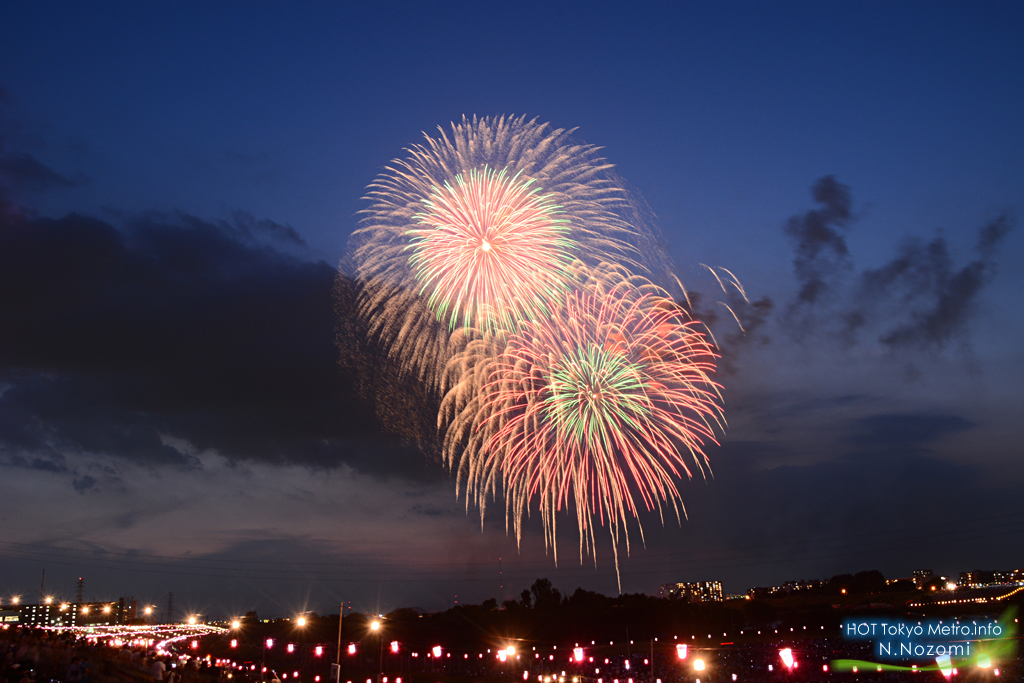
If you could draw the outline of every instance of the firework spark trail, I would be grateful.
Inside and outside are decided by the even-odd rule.
[[[524,322],[495,360],[495,347],[485,339],[469,347],[449,365],[449,371],[469,379],[469,390],[452,389],[443,403],[440,421],[451,420],[446,437],[444,459],[458,474],[459,483],[484,514],[487,499],[502,489],[506,502],[506,522],[521,539],[523,516],[536,498],[544,522],[545,536],[557,559],[556,512],[574,507],[580,534],[580,555],[595,554],[594,519],[611,532],[618,574],[618,543],[622,537],[629,553],[628,518],[639,518],[640,505],[663,516],[664,505],[670,505],[678,519],[685,511],[674,480],[693,475],[686,454],[703,474],[706,463],[704,443],[715,442],[714,429],[722,424],[718,386],[711,378],[716,354],[697,326],[663,291],[617,267],[598,268],[578,289],[567,294],[552,315]],[[488,378],[481,391],[475,390],[484,375]]]
[[[639,256],[657,253],[657,239],[640,219],[646,208],[628,192],[595,147],[574,141],[571,131],[553,128],[522,117],[472,118],[407,149],[407,158],[394,160],[370,186],[367,196],[370,204],[351,240],[351,255],[360,289],[358,308],[371,335],[408,375],[443,395],[444,365],[476,335],[456,334],[458,325],[485,332],[510,327],[518,316],[530,316],[534,306],[552,294],[561,294],[560,281],[568,256],[591,266],[605,261],[625,264],[638,272],[646,273]],[[508,248],[484,254],[480,232],[495,225],[468,210],[487,185],[514,207],[489,206],[492,220],[515,210],[539,239],[529,240],[526,232],[516,233],[517,246],[531,245],[532,253],[514,255],[529,264],[527,282],[517,282],[523,275]],[[473,270],[475,259],[459,258],[450,250],[459,240],[453,238],[460,224],[462,236],[476,239],[477,257],[501,255],[505,262],[500,268]],[[445,269],[453,265],[471,276],[464,282]],[[432,236],[430,229],[446,234]]]

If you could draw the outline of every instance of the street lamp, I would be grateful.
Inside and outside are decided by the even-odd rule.
[[[379,668],[378,683],[382,683],[383,677],[383,635],[380,631],[381,627],[381,623],[377,620],[373,620],[370,625],[370,630],[378,635],[380,655],[379,656]]]
[[[266,650],[273,647],[273,639],[268,638],[263,641],[263,651],[261,667],[261,681],[264,680],[266,669],[265,662],[266,654]]]

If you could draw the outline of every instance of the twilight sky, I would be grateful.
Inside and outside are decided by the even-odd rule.
[[[0,594],[34,597],[45,567],[47,591],[68,598],[83,575],[88,599],[135,598],[207,613],[330,611],[344,598],[356,609],[435,608],[515,595],[543,575],[561,589],[617,590],[609,543],[581,567],[566,517],[558,569],[545,554],[541,527],[530,525],[518,552],[498,514],[481,526],[440,464],[392,435],[354,390],[356,380],[335,344],[334,282],[367,185],[404,147],[466,115],[528,114],[596,144],[655,212],[669,254],[722,344],[727,432],[709,452],[715,478],[680,483],[689,516],[680,526],[648,514],[621,571],[625,592],[649,592],[668,581],[721,579],[726,590],[877,568],[888,576],[1024,566],[1024,514],[1020,510],[1024,400],[1024,239],[1019,222],[1024,202],[1024,8],[1018,3],[735,4],[381,3],[5,4],[0,13]],[[723,296],[701,264],[729,268],[746,287],[751,305]],[[719,301],[734,305],[748,332],[741,334]]]

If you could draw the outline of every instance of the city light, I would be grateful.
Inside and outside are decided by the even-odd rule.
[[[701,671],[705,669],[705,664],[703,660],[698,658],[694,660],[693,667],[695,671]]]
[[[48,596],[47,598],[46,596],[45,603],[48,604],[52,604],[53,601],[53,597],[52,596]]]
[[[153,608],[151,607],[148,607],[144,608],[144,613],[147,615],[151,615],[153,611]]]
[[[301,627],[305,626],[306,624],[306,619],[303,617],[299,617],[297,620],[297,625]]]
[[[510,645],[506,648],[506,652],[508,656],[514,656],[516,652],[515,647]]]
[[[977,664],[979,668],[991,668],[992,664],[990,656],[986,653],[982,653],[978,655]]]
[[[241,624],[239,620],[233,620],[231,626],[234,629],[239,629]],[[147,609],[147,614],[148,612],[148,607]]]
[[[104,605],[103,612],[106,613],[110,613],[111,609],[112,608],[108,605],[106,605],[105,607]]]
[[[380,624],[378,621],[374,620],[371,624],[370,626],[371,630],[376,631],[380,629]]]
[[[190,616],[188,619],[188,623],[191,625],[195,625],[197,620],[195,616]]]

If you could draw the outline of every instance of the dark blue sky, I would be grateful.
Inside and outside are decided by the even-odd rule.
[[[651,204],[683,282],[716,297],[701,263],[730,268],[755,300],[767,298],[773,307],[745,340],[720,320],[730,370],[723,375],[730,428],[711,456],[716,479],[682,486],[691,519],[660,531],[655,517],[644,519],[650,542],[623,565],[624,590],[652,592],[663,581],[720,578],[736,593],[756,584],[873,568],[898,577],[923,564],[942,572],[1018,564],[1024,520],[1011,502],[1024,477],[1020,459],[1024,260],[1018,220],[1024,199],[1024,11],[1019,3],[579,4],[554,3],[100,4],[18,3],[0,8],[0,191],[10,204],[3,242],[5,318],[0,348],[0,536],[23,546],[0,546],[0,592],[32,590],[41,568],[67,593],[75,575],[90,574],[100,598],[128,592],[157,601],[168,589],[215,613],[250,607],[285,614],[305,600],[325,609],[342,594],[361,607],[416,605],[431,608],[495,595],[499,555],[514,594],[541,575],[563,588],[616,589],[607,555],[594,568],[545,560],[538,528],[525,537],[521,556],[496,520],[481,534],[441,469],[394,445],[361,413],[334,365],[330,284],[370,180],[405,146],[465,115],[528,114],[600,146],[621,175]],[[797,304],[799,227],[829,206],[812,198],[811,187],[832,175],[850,207],[850,218],[829,224],[848,252],[826,254],[829,295],[812,307]],[[303,557],[321,565],[272,565]],[[265,580],[253,566],[281,569]],[[311,566],[336,574],[310,576]]]

